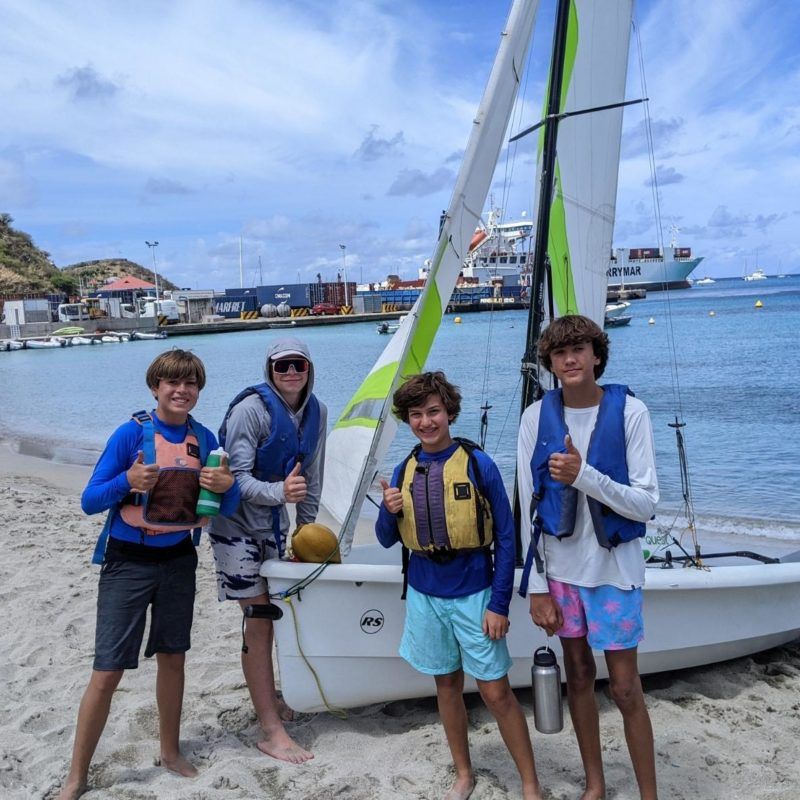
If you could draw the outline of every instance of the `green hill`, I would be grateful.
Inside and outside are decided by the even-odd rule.
[[[116,258],[82,262],[59,269],[51,259],[50,254],[36,247],[29,234],[12,227],[13,219],[8,213],[0,213],[0,296],[18,294],[63,292],[69,295],[76,295],[81,291],[96,290],[113,278],[120,278],[130,275],[155,284],[155,279],[152,271],[132,261]],[[159,273],[160,289],[178,289],[175,285]]]
[[[155,284],[155,277],[152,271],[130,260],[115,258],[82,262],[64,267],[62,273],[70,279],[78,287],[82,286],[84,291],[100,289],[106,283],[113,279],[132,276]],[[159,272],[159,289],[179,289]]]
[[[11,294],[29,292],[44,292],[63,289],[58,284],[63,282],[63,278],[47,252],[36,247],[28,234],[11,227],[13,220],[10,215],[3,213],[0,217],[0,294]]]

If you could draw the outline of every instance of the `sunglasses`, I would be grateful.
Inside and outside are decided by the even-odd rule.
[[[303,358],[287,358],[274,361],[272,365],[275,373],[281,374],[285,374],[289,372],[290,367],[294,368],[295,372],[300,373],[306,373],[309,368],[309,361]]]

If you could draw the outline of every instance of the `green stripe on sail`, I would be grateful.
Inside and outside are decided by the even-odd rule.
[[[345,407],[334,428],[338,429],[354,426],[359,426],[374,429],[377,425],[384,404],[398,370],[404,379],[422,370],[433,343],[434,338],[440,324],[442,309],[438,288],[434,280],[424,296],[418,312],[419,316],[407,357],[401,368],[398,362],[391,362],[370,373]]]
[[[417,324],[406,359],[402,367],[401,375],[405,379],[422,371],[441,322],[442,314],[442,305],[437,283],[433,281],[424,296],[419,311],[419,318]]]
[[[337,429],[356,425],[369,428],[375,428],[385,399],[389,392],[398,367],[398,362],[393,361],[370,373],[350,400],[344,409],[334,428]]]
[[[560,169],[557,157],[555,172],[554,188],[548,235],[548,254],[551,262],[552,292],[559,316],[580,313],[575,296],[575,286],[570,253]],[[566,100],[572,78],[577,55],[579,37],[577,9],[573,0],[570,4],[563,78],[560,101],[560,111],[566,110]]]
[[[581,313],[575,295],[575,283],[573,275],[566,226],[566,214],[561,183],[560,168],[556,163],[556,170],[554,192],[554,199],[552,203],[549,230],[548,251],[551,262],[552,292],[557,311],[559,316]]]

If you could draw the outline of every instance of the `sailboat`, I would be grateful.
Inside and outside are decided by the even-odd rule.
[[[386,550],[373,542],[374,506],[381,493],[374,482],[398,423],[391,415],[391,394],[406,376],[422,370],[483,208],[515,101],[538,8],[538,0],[514,0],[437,241],[425,289],[343,411],[327,438],[325,472],[320,520],[339,531],[342,564],[312,564],[272,560],[262,566],[275,605],[285,613],[275,624],[278,669],[285,702],[299,711],[331,710],[433,694],[434,681],[412,669],[397,653],[405,615],[399,547]],[[580,312],[602,325],[606,294],[606,260],[611,246],[633,0],[601,5],[590,0],[559,0],[547,103],[539,134],[538,177],[540,188],[527,349],[523,357],[523,406],[533,401],[543,380],[535,365],[536,334],[549,317]],[[710,568],[675,569],[677,564],[704,564],[698,550],[675,557],[662,551],[647,573],[644,601],[647,637],[638,650],[640,671],[647,673],[716,662],[786,643],[800,633],[800,554],[780,560],[762,557],[755,565],[718,561]],[[513,686],[529,685],[531,653],[545,642],[543,633],[531,625],[526,602],[512,602],[508,643],[513,662],[509,677]],[[599,677],[607,675],[602,654],[597,663]],[[466,690],[476,690],[475,682],[467,679]]]

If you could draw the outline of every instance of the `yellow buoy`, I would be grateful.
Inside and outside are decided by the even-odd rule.
[[[292,536],[291,545],[294,556],[302,562],[315,563],[321,563],[328,561],[335,563],[341,563],[341,559],[338,544],[338,539],[332,530],[326,526],[316,523],[308,523],[298,527]]]
[[[648,321],[649,326],[650,325],[654,325],[655,323],[655,319],[651,317]]]
[[[714,313],[716,312],[712,310],[710,311],[709,312],[709,316],[713,317],[717,314]]]
[[[462,320],[460,316],[456,316],[454,319],[454,323],[457,324],[461,324]]]
[[[759,308],[759,309],[763,307],[763,304],[761,300],[759,300],[761,299],[757,300],[755,304],[755,308]]]

